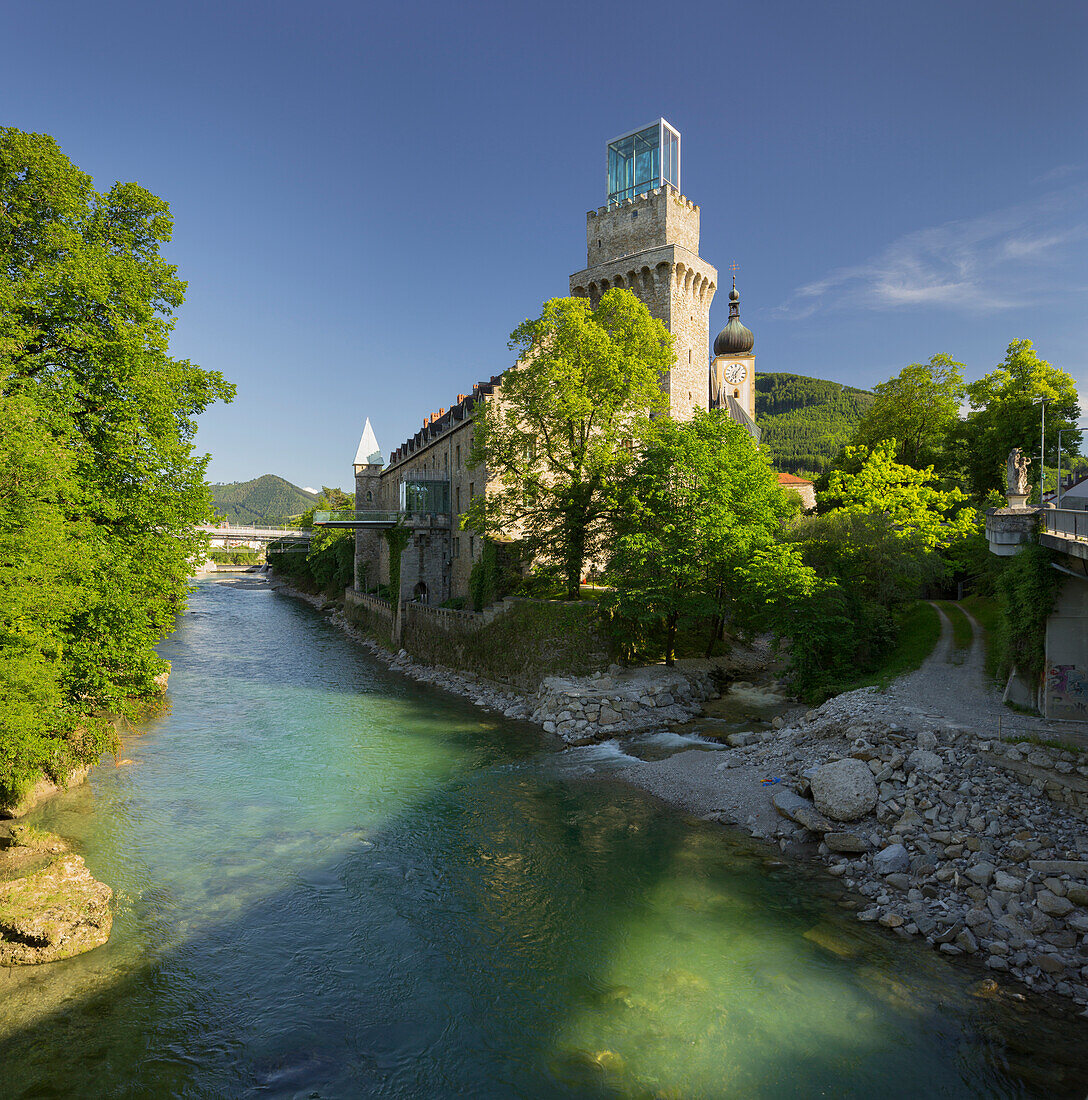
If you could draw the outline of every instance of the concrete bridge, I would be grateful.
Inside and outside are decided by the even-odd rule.
[[[991,551],[1000,556],[1010,556],[1038,535],[1040,544],[1059,553],[1062,557],[1052,565],[1063,576],[1057,598],[1047,620],[1045,647],[1045,671],[1042,684],[1027,684],[1012,676],[1006,689],[1006,700],[1035,707],[1048,719],[1082,723],[1088,721],[1088,511],[1065,509],[1025,507],[1021,501],[1014,501],[1010,507],[991,510],[987,515],[986,531]]]
[[[218,525],[208,524],[198,525],[197,530],[207,534],[212,538],[253,542],[270,542],[284,540],[310,542],[312,531],[296,528],[224,523]]]

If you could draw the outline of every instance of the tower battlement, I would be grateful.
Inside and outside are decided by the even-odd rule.
[[[608,144],[608,204],[586,213],[586,268],[570,276],[570,293],[597,302],[610,288],[627,288],[646,304],[651,315],[663,321],[673,335],[676,363],[662,380],[673,418],[689,419],[694,408],[708,408],[709,308],[715,294],[718,272],[700,257],[700,207],[679,191],[680,134],[663,119],[618,138]]]
[[[700,230],[700,207],[670,186],[666,185],[615,204],[586,213],[587,268],[648,250],[676,244],[698,257]]]

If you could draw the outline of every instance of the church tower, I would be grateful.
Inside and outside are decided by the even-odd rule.
[[[617,286],[629,289],[647,305],[651,315],[663,321],[673,335],[677,363],[662,381],[674,419],[690,419],[693,408],[708,408],[709,310],[716,289],[717,271],[699,256],[700,209],[680,193],[680,134],[662,118],[652,124],[614,139],[607,146],[608,204],[586,214],[587,267],[569,277],[572,296],[588,297],[594,305],[606,291]]]
[[[755,422],[754,334],[739,320],[739,296],[734,275],[732,288],[729,295],[729,320],[714,340],[714,357],[710,373],[710,408],[725,408],[732,417],[744,426],[758,443],[760,434]]]

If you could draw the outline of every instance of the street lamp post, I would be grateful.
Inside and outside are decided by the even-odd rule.
[[[1038,397],[1033,399],[1032,404],[1040,404],[1041,414],[1041,434],[1040,457],[1040,507],[1042,507],[1044,502],[1045,482],[1045,406],[1049,399],[1045,397]]]

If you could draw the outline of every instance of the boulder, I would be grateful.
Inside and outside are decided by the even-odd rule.
[[[1036,898],[1036,905],[1039,910],[1051,916],[1062,917],[1073,911],[1074,905],[1067,898],[1061,897],[1047,890],[1040,890]]]
[[[992,863],[985,862],[981,862],[968,869],[966,873],[967,877],[980,886],[985,886],[989,885],[993,878],[995,869]]]
[[[778,787],[771,794],[771,802],[779,813],[803,826],[813,832],[827,833],[833,830],[833,824],[821,815],[811,803],[787,788]]]
[[[869,844],[865,839],[849,831],[835,831],[825,833],[824,841],[832,852],[843,853],[860,853],[868,850]]]
[[[995,870],[993,878],[993,884],[996,889],[1013,893],[1019,893],[1023,888],[1023,881],[1001,870]]]
[[[906,872],[910,871],[910,857],[906,848],[901,844],[891,844],[880,851],[873,858],[873,867],[874,873],[881,875]]]
[[[47,864],[25,875],[0,884],[0,966],[46,963],[80,954],[107,941],[112,926],[111,889],[91,876],[80,856],[67,852],[51,857]]]
[[[943,770],[943,761],[935,752],[919,747],[910,753],[906,762],[906,770],[927,773],[933,773]]]
[[[854,821],[872,812],[878,801],[878,790],[871,771],[863,761],[851,758],[846,758],[818,767],[811,779],[811,789],[817,809],[829,818],[836,821]]]

